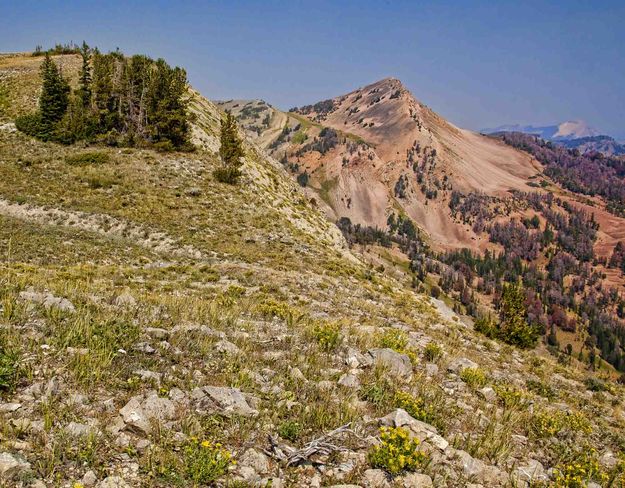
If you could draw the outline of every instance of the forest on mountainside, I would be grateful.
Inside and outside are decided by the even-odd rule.
[[[616,215],[625,216],[625,160],[619,157],[605,156],[599,152],[581,153],[576,149],[570,149],[549,141],[545,141],[534,135],[512,132],[496,134],[499,138],[509,145],[527,152],[533,156],[545,166],[544,173],[565,188],[573,192],[591,196],[599,195],[606,199],[608,210]]]

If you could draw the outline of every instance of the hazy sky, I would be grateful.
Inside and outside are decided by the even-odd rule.
[[[107,50],[119,47],[126,53],[146,53],[186,68],[192,84],[210,99],[261,98],[283,109],[339,95],[387,76],[399,77],[416,97],[458,125],[475,129],[509,123],[547,124],[570,119],[583,119],[603,132],[625,139],[625,1],[492,1],[322,1],[159,1],[52,1],[0,0],[0,51],[30,51],[38,44],[48,47],[56,42],[83,41]]]

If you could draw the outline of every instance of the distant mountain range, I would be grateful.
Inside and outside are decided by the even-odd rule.
[[[579,149],[582,153],[591,152],[600,152],[606,155],[621,155],[625,154],[625,144],[618,142],[612,137],[607,135],[603,135],[597,130],[591,127],[585,122],[581,120],[575,120],[561,123],[557,125],[543,126],[521,125],[520,124],[504,125],[493,128],[482,129],[481,132],[485,134],[491,134],[505,132],[518,132],[535,135],[545,140],[553,141],[566,147]]]

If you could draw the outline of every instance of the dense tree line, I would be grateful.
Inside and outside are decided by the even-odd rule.
[[[593,152],[582,154],[576,149],[569,149],[549,141],[545,141],[536,136],[512,132],[497,134],[503,141],[512,146],[530,153],[545,166],[545,174],[567,189],[574,192],[592,196],[599,195],[607,200],[609,210],[618,215],[625,215],[625,160],[621,158],[605,156],[598,152]]]
[[[16,119],[16,126],[24,132],[39,138],[69,144],[79,140],[98,141],[113,145],[134,146],[151,146],[164,150],[187,150],[191,148],[188,140],[189,124],[185,98],[187,87],[186,71],[178,67],[172,68],[162,59],[155,60],[143,55],[127,57],[118,51],[104,54],[83,44],[80,50],[82,65],[79,77],[79,86],[73,91],[47,51],[41,66],[42,89],[38,112]]]

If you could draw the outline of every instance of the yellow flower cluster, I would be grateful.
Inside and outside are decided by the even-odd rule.
[[[425,401],[421,397],[416,397],[406,392],[398,391],[395,396],[395,403],[396,407],[404,409],[408,413],[415,419],[431,424],[435,416],[435,412],[433,412],[432,408],[426,405]]]
[[[418,362],[418,357],[415,351],[408,346],[408,337],[406,333],[398,329],[390,329],[378,337],[378,341],[381,347],[388,348],[393,350],[399,353],[407,355],[410,359],[411,363],[415,366]]]
[[[575,412],[569,413],[562,411],[549,412],[547,411],[540,411],[533,416],[531,422],[531,431],[536,437],[545,438],[554,436],[564,430],[568,430],[574,432],[580,432],[588,435],[593,431],[590,423],[586,417],[580,412]]]
[[[196,437],[192,437],[189,442],[184,451],[185,457],[185,465],[188,478],[199,483],[211,483],[226,473],[229,466],[237,463],[232,458],[232,453],[226,449],[219,443],[215,443],[208,440],[201,440]]]
[[[527,406],[529,399],[528,394],[510,385],[496,384],[493,387],[502,406],[506,408],[522,408]]]
[[[419,443],[418,439],[411,439],[407,430],[402,428],[397,428],[384,427],[380,429],[381,443],[373,447],[369,453],[369,462],[375,468],[383,469],[393,475],[398,474],[404,471],[416,471],[424,467],[428,459],[427,455],[418,449]]]
[[[460,377],[469,387],[474,388],[480,388],[486,385],[487,379],[485,372],[481,368],[475,367],[477,368],[465,368],[460,372]]]
[[[335,349],[341,341],[340,329],[342,325],[338,322],[322,322],[324,323],[319,323],[314,326],[312,332],[315,339],[323,351],[329,352]]]
[[[554,469],[554,484],[556,488],[585,488],[590,480],[599,482],[601,486],[605,486],[609,479],[609,475],[601,471],[599,463],[596,457],[596,450],[592,448],[588,448],[583,454],[573,461],[566,463],[560,465]]]

